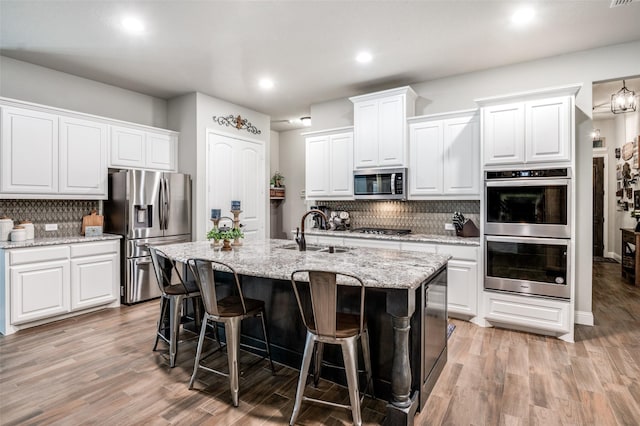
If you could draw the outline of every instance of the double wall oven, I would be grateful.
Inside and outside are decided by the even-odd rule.
[[[566,168],[552,169],[489,171],[485,172],[485,213],[484,217],[485,249],[485,270],[484,285],[485,289],[569,300],[571,293],[570,265],[571,209],[571,170]]]

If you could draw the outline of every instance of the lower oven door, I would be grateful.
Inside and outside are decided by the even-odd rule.
[[[485,236],[485,270],[484,289],[489,290],[498,290],[530,295],[567,299],[571,297],[569,258],[570,260],[570,241],[563,239],[515,237]]]

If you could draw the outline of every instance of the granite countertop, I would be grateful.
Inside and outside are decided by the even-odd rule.
[[[42,246],[56,245],[91,242],[121,239],[123,236],[112,234],[104,234],[100,236],[90,237],[80,236],[82,235],[63,237],[39,238],[19,242],[5,241],[0,241],[0,249],[7,249],[24,248]]]
[[[343,237],[381,240],[415,242],[421,242],[441,244],[459,245],[464,246],[480,246],[480,237],[460,237],[452,235],[421,234],[389,235],[369,234],[347,231],[333,231],[314,229],[305,230],[305,235],[318,235]]]
[[[233,267],[238,274],[272,279],[289,280],[292,272],[298,269],[316,269],[353,274],[361,278],[367,287],[378,288],[416,289],[446,264],[450,256],[394,250],[362,248],[351,248],[345,253],[332,253],[313,251],[299,252],[294,241],[289,240],[244,241],[243,245],[228,252],[224,252],[212,247],[210,241],[202,241],[158,246],[170,258],[182,262],[192,258],[202,258],[224,262]],[[295,247],[292,251],[281,247]]]

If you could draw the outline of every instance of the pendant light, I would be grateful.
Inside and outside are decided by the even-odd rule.
[[[625,80],[623,80],[623,87],[618,92],[611,95],[611,109],[612,113],[617,114],[623,113],[632,112],[636,111],[636,96],[634,91],[631,91],[626,88]]]

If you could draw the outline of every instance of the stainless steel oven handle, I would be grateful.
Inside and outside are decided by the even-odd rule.
[[[511,243],[538,244],[551,245],[563,245],[569,247],[570,241],[569,239],[549,238],[522,237],[503,236],[499,236],[485,235],[485,240],[488,241]]]
[[[394,195],[396,194],[396,173],[391,173],[391,194]]]
[[[485,181],[485,186],[490,187],[520,187],[543,186],[570,186],[571,179],[561,178],[560,179],[526,180],[504,179],[506,180],[495,180]]]

